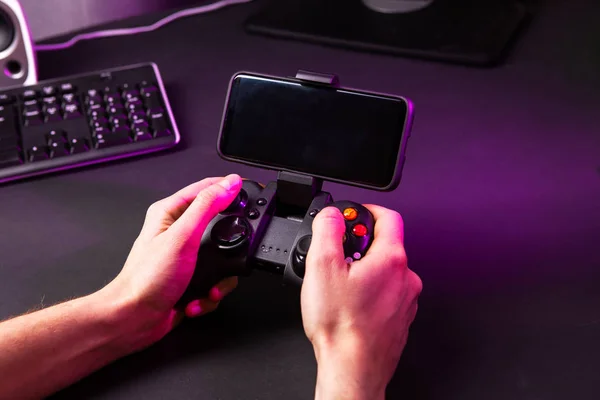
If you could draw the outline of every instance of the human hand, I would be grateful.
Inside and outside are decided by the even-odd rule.
[[[185,291],[192,278],[196,265],[201,238],[209,222],[235,199],[242,185],[242,179],[237,175],[230,175],[225,178],[208,178],[188,186],[169,197],[156,202],[149,207],[141,232],[135,242],[122,270],[116,278],[99,292],[101,296],[117,305],[116,311],[129,327],[129,346],[137,349],[145,347],[162,338],[183,318],[184,314],[173,308]],[[221,300],[237,286],[237,277],[232,277],[224,280],[211,289],[208,298],[191,301],[185,309],[185,315],[195,317],[214,311]]]
[[[307,257],[307,265],[301,293],[302,316],[306,335],[314,346],[318,367],[316,398],[373,399],[384,398],[386,388],[394,373],[407,340],[409,328],[417,313],[417,300],[423,286],[419,277],[407,267],[407,261],[403,243],[403,224],[401,216],[395,212],[378,206],[368,205],[376,221],[373,242],[365,257],[349,265],[345,262],[342,243],[345,227],[343,216],[338,209],[331,207],[324,208],[314,219],[312,241]]]

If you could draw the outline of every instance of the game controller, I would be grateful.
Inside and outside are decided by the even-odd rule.
[[[301,285],[305,274],[306,258],[311,244],[313,220],[323,208],[330,206],[338,208],[343,215],[346,227],[343,243],[344,254],[348,263],[358,260],[365,256],[373,240],[375,219],[366,207],[351,201],[333,201],[331,194],[321,190],[322,182],[312,177],[283,172],[279,172],[278,179],[264,186],[254,181],[245,180],[238,195],[229,206],[209,223],[203,235],[198,255],[198,262],[192,279],[186,291],[178,303],[178,307],[184,307],[189,301],[207,297],[211,288],[223,279],[233,276],[248,276],[255,268],[283,276],[283,284]]]

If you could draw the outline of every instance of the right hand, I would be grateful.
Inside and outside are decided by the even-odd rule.
[[[360,260],[347,265],[343,252],[342,238],[345,232],[345,224],[341,212],[333,207],[324,208],[316,217],[313,223],[313,232],[301,294],[302,315],[305,332],[314,347],[318,368],[316,398],[375,399],[385,397],[385,390],[394,373],[407,340],[409,328],[417,313],[417,301],[422,289],[422,283],[419,277],[408,268],[403,242],[403,221],[398,213],[378,206],[367,205],[375,219],[374,240],[366,255]]]

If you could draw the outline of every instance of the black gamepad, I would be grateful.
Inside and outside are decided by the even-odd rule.
[[[307,207],[303,207],[293,212],[282,213],[278,208],[285,208],[288,204],[282,204],[281,197],[278,193],[278,182],[271,182],[264,187],[257,182],[245,180],[239,194],[229,207],[211,221],[203,235],[198,255],[199,261],[192,279],[186,291],[178,303],[178,307],[183,307],[192,300],[206,297],[213,286],[225,278],[232,276],[248,276],[254,268],[283,275],[283,283],[301,285],[304,277],[306,257],[310,246],[313,220],[319,211],[327,206],[337,207],[343,213],[346,225],[343,248],[348,263],[359,259],[365,255],[372,242],[375,222],[371,213],[362,205],[349,201],[333,201],[330,194],[321,190],[315,191],[311,199],[306,200]]]

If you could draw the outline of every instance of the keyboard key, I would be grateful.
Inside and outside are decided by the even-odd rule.
[[[63,93],[68,93],[73,92],[77,89],[76,88],[72,83],[64,83],[60,85],[60,91]]]
[[[56,89],[54,86],[44,86],[42,89],[42,94],[45,96],[53,96],[55,95],[57,90]]]
[[[133,130],[134,130],[137,128],[150,128],[149,124],[144,120],[134,120],[131,125]]]
[[[157,116],[159,114],[153,114],[157,117],[155,118],[150,118],[150,124],[153,130],[156,131],[161,131],[166,129],[169,127],[166,119],[163,116],[162,118]]]
[[[161,119],[165,118],[165,113],[163,109],[159,107],[160,108],[157,108],[149,109],[147,114],[150,120],[154,120]]]
[[[66,103],[71,103],[75,102],[76,98],[76,95],[73,93],[65,93],[67,94],[63,94],[62,99],[63,102]]]
[[[134,121],[141,120],[146,120],[146,114],[143,112],[141,112],[137,111],[139,112],[134,112],[129,115],[130,120]]]
[[[115,127],[111,133],[112,134],[122,135],[126,135],[130,137],[132,136],[131,130],[126,126],[117,126],[119,127]]]
[[[97,96],[92,96],[87,98],[86,100],[86,104],[89,106],[100,105],[100,106],[104,104],[103,103],[102,96],[101,98],[98,94]]]
[[[89,150],[88,143],[86,139],[84,138],[74,138],[69,141],[69,149],[71,154],[76,154],[85,152]]]
[[[37,95],[36,91],[32,89],[27,89],[29,90],[25,90],[22,95],[23,99],[28,100],[33,99],[37,97]]]
[[[64,114],[64,118],[67,119],[73,119],[81,117],[82,115],[79,109],[79,107],[77,103],[68,103],[63,105]]]
[[[109,128],[109,124],[107,122],[101,121],[92,121],[91,124],[91,128],[95,131],[100,128],[107,129]]]
[[[23,108],[24,114],[25,115],[33,114],[37,112],[40,112],[40,108],[36,105],[34,106],[27,106]]]
[[[39,125],[43,123],[42,113],[38,110],[29,110],[24,112],[24,125],[27,126],[34,126]]]
[[[110,105],[115,104],[121,104],[121,100],[119,94],[117,93],[109,93],[105,95],[104,99],[106,103]]]
[[[114,132],[110,134],[106,135],[97,135],[95,139],[96,144],[96,148],[100,149],[115,146],[127,144],[132,142],[131,137],[128,132],[122,131],[118,132]]]
[[[53,142],[52,141],[49,145],[50,153],[50,157],[53,158],[57,158],[65,156],[69,154],[69,152],[65,143]]]
[[[28,100],[23,103],[26,108],[34,107],[37,108],[38,106],[37,100],[33,99],[34,100]]]
[[[51,130],[46,136],[47,141],[49,146],[52,142],[60,143],[66,143],[67,140],[66,135],[64,131],[55,130]]]
[[[141,141],[148,140],[152,139],[152,136],[149,131],[148,128],[144,127],[139,127],[134,130],[134,137],[135,141]]]
[[[29,157],[29,161],[32,162],[47,160],[49,158],[48,156],[47,147],[45,146],[34,146],[28,151]]]
[[[88,98],[96,97],[100,97],[101,99],[101,94],[99,90],[95,89],[89,89],[86,93]]]
[[[101,104],[95,104],[87,108],[91,111],[98,110],[102,110],[103,108]]]
[[[63,118],[60,116],[60,111],[57,106],[45,106],[44,109],[44,121],[49,122],[59,121]]]
[[[0,92],[0,105],[5,105],[14,102],[14,97],[10,95],[6,94],[1,94]]]
[[[142,98],[139,96],[132,96],[126,99],[126,103],[127,105],[132,104],[142,105]]]
[[[141,95],[142,94],[145,98],[147,94],[153,93],[158,91],[158,88],[155,86],[151,85],[151,86],[142,87],[140,91]]]
[[[128,120],[126,116],[122,115],[116,115],[110,118],[110,122],[113,127],[126,126],[128,122]]]
[[[161,108],[162,108],[162,101],[160,100],[159,93],[157,92],[146,92],[148,93],[144,93],[143,97],[146,108],[150,109]]]
[[[107,113],[111,115],[125,114],[125,109],[122,104],[113,104],[107,108]]]
[[[128,101],[129,100],[133,98],[138,98],[139,100],[140,92],[136,90],[128,89],[129,90],[124,90],[122,95],[124,99]]]
[[[140,102],[136,102],[138,103],[128,103],[126,107],[126,108],[129,113],[142,112],[143,112],[144,109],[142,103]]]
[[[142,88],[147,88],[155,86],[155,84],[156,83],[152,82],[146,80],[144,80],[140,82],[139,87]]]
[[[15,149],[4,150],[0,149],[0,168],[10,167],[19,165],[23,162],[19,151]]]
[[[42,100],[43,103],[49,105],[53,105],[57,104],[58,100],[57,97],[53,96],[51,97],[44,97]]]
[[[104,110],[90,110],[89,115],[91,120],[93,121],[97,121],[101,119],[106,119],[106,114],[102,111]]]

